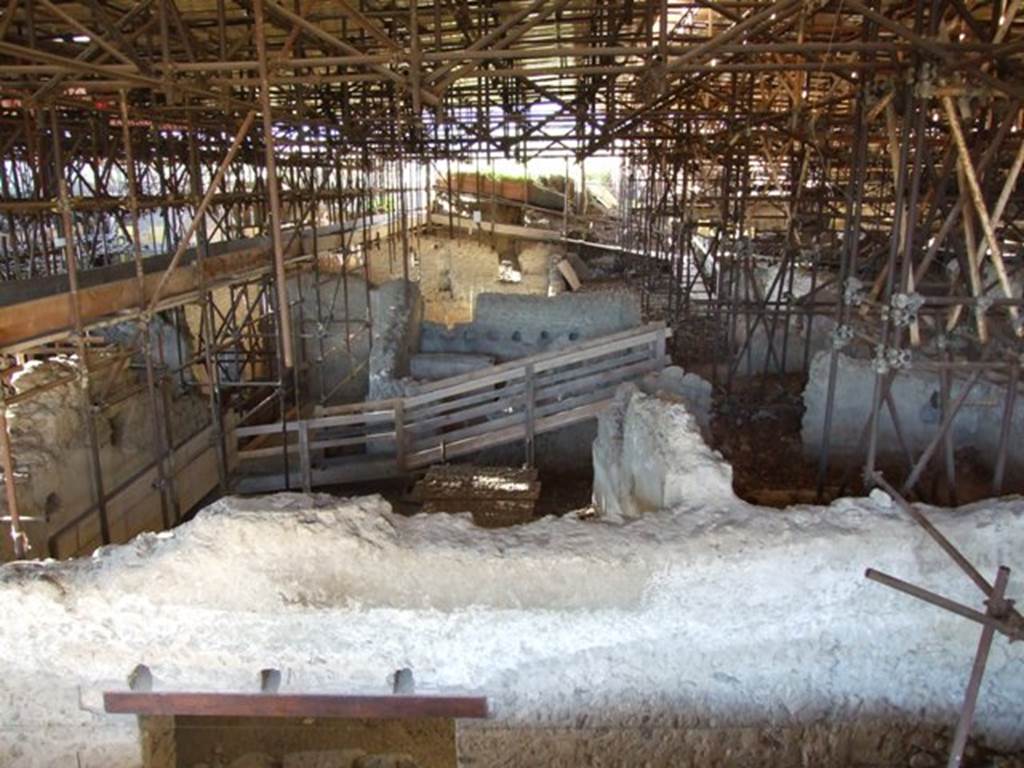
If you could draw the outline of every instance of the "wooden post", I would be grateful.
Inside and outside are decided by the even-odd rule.
[[[990,219],[970,156],[964,135],[951,98],[944,95],[943,102],[954,140],[958,149],[960,165],[968,185],[972,200],[992,256],[992,263],[1005,296],[1012,299],[1013,293],[1005,265],[1002,250],[995,235],[994,228],[998,221],[994,222]],[[1014,323],[1014,331],[1017,336],[1024,336],[1024,328],[1019,321],[1019,313],[1016,307],[1008,304],[1007,309]]]
[[[180,516],[174,491],[173,478],[168,479],[167,466],[170,449],[162,421],[157,396],[157,383],[153,358],[150,314],[146,312],[145,277],[141,240],[140,219],[134,156],[126,92],[121,90],[119,100],[127,190],[127,198],[132,239],[132,253],[139,293],[139,308],[141,312],[139,337],[145,366],[146,389],[153,422],[155,440],[153,446],[161,499],[161,518],[165,528],[170,528],[172,517],[176,520]]]
[[[658,365],[658,370],[665,368],[667,357],[666,345],[667,339],[667,328],[661,327],[657,332],[655,343],[655,347],[653,356]]]
[[[311,458],[310,454],[308,421],[303,419],[298,422],[298,430],[300,461],[302,491],[309,494],[312,490]]]
[[[525,462],[528,467],[533,467],[535,463],[535,377],[533,363],[525,366],[525,406],[524,410],[525,426]]]
[[[98,512],[101,542],[105,545],[110,543],[111,539],[106,507],[106,500],[92,398],[90,365],[80,304],[76,249],[76,237],[69,191],[65,175],[61,145],[62,133],[58,123],[57,108],[54,103],[50,108],[53,149],[54,169],[57,181],[58,201],[69,287],[68,295],[75,342],[80,367],[78,380],[81,416],[84,422],[89,449],[91,478],[95,504]]]
[[[394,405],[395,432],[396,440],[396,459],[399,470],[404,471],[406,468],[406,437],[404,425],[404,404],[403,400],[397,399]]]
[[[275,269],[274,273],[279,307],[283,364],[286,369],[291,369],[294,363],[293,358],[291,321],[284,260],[279,183],[277,173],[273,128],[273,119],[270,100],[269,72],[264,25],[263,0],[254,0],[253,9],[260,86],[259,90],[262,119],[267,189],[270,206],[270,219]]]

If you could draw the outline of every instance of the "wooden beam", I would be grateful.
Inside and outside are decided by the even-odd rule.
[[[104,693],[105,712],[151,716],[281,717],[316,717],[346,719],[383,719],[434,718],[481,719],[489,717],[487,697],[473,696],[383,695],[379,696],[351,695],[182,692],[108,692]]]
[[[52,294],[0,306],[0,350],[10,352],[23,351],[67,335],[71,326],[66,290]],[[203,271],[207,285],[211,288],[250,280],[273,269],[271,246],[267,237],[238,242],[235,248],[203,258]],[[125,272],[126,277],[79,288],[79,294],[83,322],[87,325],[133,317],[138,309],[138,280],[132,272]],[[191,259],[184,259],[165,281],[156,310],[161,310],[194,300],[199,278]],[[285,253],[288,265],[307,259],[314,251],[312,230],[304,230],[301,235],[293,238]],[[344,235],[338,227],[319,228],[316,240],[321,253],[340,246]],[[383,215],[366,228],[369,239],[389,236]],[[145,275],[146,297],[151,301],[163,273],[156,270]],[[224,247],[219,243],[213,247]]]

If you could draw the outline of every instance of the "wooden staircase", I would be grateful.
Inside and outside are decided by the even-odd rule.
[[[291,489],[308,491],[315,487],[405,476],[428,466],[504,444],[523,442],[527,463],[531,465],[535,436],[594,418],[611,402],[618,385],[662,369],[666,364],[666,341],[670,332],[659,322],[451,378],[424,384],[412,395],[396,399],[364,402],[320,409],[314,418],[279,421],[269,424],[241,427],[235,430],[238,464],[233,486],[237,493],[255,493]]]

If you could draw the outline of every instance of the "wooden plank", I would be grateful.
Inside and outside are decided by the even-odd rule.
[[[543,372],[562,367],[571,363],[579,362],[603,355],[649,345],[655,337],[656,332],[614,341],[590,350],[576,350],[572,349],[562,350],[562,354],[547,360],[538,361],[534,364],[536,372]]]
[[[661,370],[663,366],[657,361],[648,359],[612,370],[598,373],[559,384],[537,389],[535,395],[536,401],[545,401],[554,398],[559,399],[582,390],[589,392],[597,388],[616,387],[625,381],[635,379],[653,371]]]
[[[500,384],[509,385],[522,380],[524,372],[522,364],[512,365],[507,364],[503,366],[497,366],[439,382],[441,387],[423,391],[431,387],[428,385],[422,388],[417,393],[406,398],[405,403],[406,408],[412,408],[425,404],[467,393],[486,387],[494,387]]]
[[[433,444],[451,444],[464,438],[482,434],[492,430],[499,431],[505,426],[513,424],[523,425],[523,413],[517,409],[516,411],[499,418],[489,419],[473,422],[444,433],[432,433],[414,442],[414,449],[418,451],[428,447]]]
[[[611,370],[629,365],[638,362],[650,359],[650,354],[648,348],[639,349],[616,354],[613,356],[600,358],[593,362],[577,363],[562,369],[553,369],[541,375],[536,377],[536,387],[545,387],[584,376]]]
[[[492,446],[523,440],[525,436],[524,424],[518,424],[493,432],[444,444],[443,456],[449,458],[470,454]],[[597,402],[568,411],[537,419],[535,426],[535,435],[558,429],[571,424],[594,418],[612,402],[613,397],[608,397]],[[441,446],[416,452],[408,456],[408,467],[412,468],[429,465],[442,459]]]
[[[524,385],[520,382],[498,389],[489,389],[478,393],[461,395],[454,399],[428,405],[423,405],[414,409],[406,407],[406,423],[445,414],[457,409],[475,405],[499,398],[514,398],[521,395],[524,391]]]
[[[569,349],[556,350],[426,385],[413,397],[353,404],[319,412],[333,414],[302,422],[289,422],[289,430],[352,427],[338,436],[309,442],[309,450],[362,445],[378,439],[402,440],[399,455],[378,454],[344,457],[312,469],[312,477],[288,475],[297,482],[319,485],[402,476],[407,468],[421,467],[451,457],[519,440],[596,416],[612,399],[619,384],[665,366],[664,345],[671,332],[662,323],[655,323],[579,344]],[[239,480],[238,490],[244,492],[266,491],[284,487],[284,475],[248,475]],[[237,434],[272,434],[281,427],[278,423],[239,430]],[[242,451],[242,458],[254,458],[281,452],[281,447]],[[394,421],[394,432],[369,432],[370,423]],[[526,413],[527,377],[533,379],[533,414]],[[405,440],[419,436],[408,452]],[[438,431],[451,426],[458,427],[450,432]]]
[[[399,401],[396,407],[395,416],[396,460],[399,470],[405,470],[405,459],[407,436],[406,438],[405,426],[404,409],[402,401]]]
[[[445,441],[442,445],[424,448],[407,455],[407,467],[412,468],[426,466],[447,459],[476,452],[482,449],[510,442],[522,440],[525,435],[525,429],[520,419],[515,425],[450,443]]]
[[[272,423],[239,427],[235,429],[235,437],[249,437],[261,435],[266,435],[279,434],[283,432],[298,432],[298,421],[287,421],[283,426],[279,420]]]
[[[368,445],[371,441],[382,440],[397,441],[397,434],[394,430],[385,432],[371,433],[349,437],[332,438],[321,440],[317,440],[311,443],[310,448],[315,451],[320,451],[335,448]]]
[[[562,240],[562,233],[558,231],[491,222],[487,222],[487,229],[494,234],[511,236],[523,239],[553,242]],[[452,216],[445,214],[433,213],[430,217],[430,223],[445,227],[452,226],[474,232],[481,230],[481,224],[468,217]]]
[[[307,493],[311,492],[312,488],[311,462],[309,438],[308,422],[300,422],[299,436],[300,468],[302,483],[302,490]]]
[[[293,454],[299,452],[300,448],[297,443],[289,443],[287,447],[281,445],[264,447],[252,449],[238,449],[237,454],[239,461],[251,461],[266,458],[270,458],[283,455],[286,449],[289,454]]]
[[[331,416],[337,416],[349,414],[362,413],[369,411],[393,411],[399,399],[387,399],[389,400],[368,401],[331,406],[317,406],[315,414],[315,418],[323,418]]]
[[[466,411],[463,407],[481,403],[505,400],[504,408],[525,395],[525,375],[523,379],[500,389],[487,389],[483,392],[455,396],[451,399],[438,403],[420,406],[406,411],[409,416],[406,423],[411,427],[417,427],[429,423],[433,426],[451,423],[458,420],[428,419],[432,416],[459,412],[469,417],[473,412]],[[609,357],[603,357],[594,363],[583,365],[576,363],[564,370],[551,370],[542,375],[535,377],[535,386],[541,388],[580,377],[629,366],[637,362],[650,360],[649,348],[642,345],[639,349]],[[489,413],[493,408],[484,408],[478,413]]]
[[[184,692],[109,692],[104,693],[104,710],[109,713],[155,716],[303,718],[312,717],[347,719],[380,719],[435,718],[480,719],[489,717],[487,697],[447,695],[384,695],[378,696],[356,695]]]
[[[537,420],[535,430],[538,434],[556,430],[568,425],[585,421],[596,417],[608,407],[613,401],[613,396],[569,411],[557,413]]]
[[[411,420],[406,420],[406,430],[415,436],[421,436],[452,425],[468,421],[506,412],[509,408],[517,408],[522,395],[522,389],[518,387],[519,397],[504,397],[505,390],[494,390],[489,402],[467,408],[459,409],[432,418]]]
[[[652,332],[623,338],[585,349],[577,347],[559,350],[552,354],[546,353],[445,380],[421,388],[416,394],[405,398],[405,408],[412,408],[486,387],[521,382],[525,376],[525,365],[532,364],[536,373],[541,373],[593,358],[632,348],[649,347],[656,337],[656,333]]]
[[[524,414],[526,435],[525,440],[525,461],[528,466],[533,467],[535,463],[535,435],[536,401],[535,374],[532,365],[527,365],[526,370],[525,412]]]
[[[393,422],[396,418],[397,411],[401,406],[401,401],[396,401],[388,408],[374,408],[359,414],[345,415],[331,415],[318,417],[308,420],[311,428],[316,429],[350,425],[363,425]]]

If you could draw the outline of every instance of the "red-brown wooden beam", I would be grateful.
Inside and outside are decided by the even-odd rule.
[[[488,716],[488,698],[477,696],[381,695],[377,696],[357,695],[185,692],[104,692],[105,712],[112,713],[157,716],[286,717],[312,717],[350,719],[395,719],[428,718],[482,719]]]

